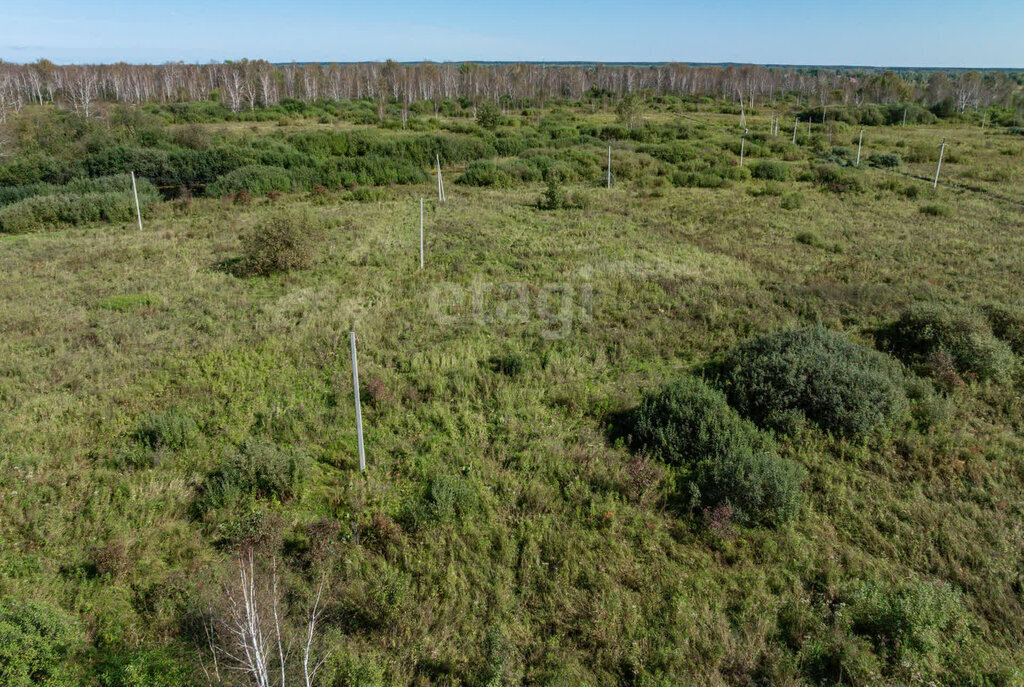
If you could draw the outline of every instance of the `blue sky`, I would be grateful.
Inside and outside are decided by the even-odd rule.
[[[323,0],[207,0],[173,0],[158,3],[121,0],[0,0],[0,59],[24,63],[43,57],[59,62],[160,62],[176,60],[207,62],[244,57],[281,61],[432,60],[513,60],[674,61],[970,67],[1024,67],[1024,0],[920,0],[840,2],[827,0],[671,2],[653,0],[537,2],[394,1],[386,4],[335,2]]]

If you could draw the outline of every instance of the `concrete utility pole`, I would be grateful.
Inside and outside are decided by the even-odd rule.
[[[131,173],[132,188],[136,207],[139,231],[141,232],[143,230],[140,206],[138,197],[136,181],[133,170]]]
[[[356,344],[356,335],[353,330],[350,334],[351,357],[353,378],[357,434],[359,469],[361,473],[365,471],[365,457],[361,411]]]
[[[945,140],[943,137],[940,149],[940,154],[936,171],[935,178],[933,185],[933,189],[937,187],[938,179],[944,152],[945,144]]]
[[[859,166],[861,155],[862,144],[863,134],[864,129],[861,129],[859,136],[857,156],[856,162],[856,166]]]
[[[443,203],[446,199],[443,185],[442,174],[439,158],[439,153],[436,156],[436,161],[438,181],[438,186],[439,202]]]

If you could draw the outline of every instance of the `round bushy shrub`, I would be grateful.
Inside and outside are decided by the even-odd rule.
[[[872,166],[884,168],[893,168],[898,167],[902,164],[902,160],[898,154],[894,154],[873,153],[868,156],[868,161]]]
[[[184,448],[194,443],[200,433],[199,427],[191,415],[176,409],[171,409],[166,411],[153,413],[143,418],[133,436],[138,441],[151,449],[166,448],[174,450]]]
[[[723,360],[721,381],[732,403],[740,412],[760,425],[790,432],[804,417],[826,430],[845,437],[857,437],[885,426],[905,412],[907,400],[902,384],[904,375],[897,362],[883,354],[835,332],[819,327],[777,332],[755,337],[732,348]]]
[[[487,100],[477,108],[476,122],[485,129],[494,130],[499,124],[501,120],[501,113],[497,106]]]
[[[73,620],[62,611],[35,601],[23,600],[8,597],[0,600],[0,683],[6,687],[28,687],[40,685],[68,685],[76,683],[71,677],[69,656],[81,639],[80,633]]]
[[[523,182],[536,182],[542,180],[542,173],[538,167],[526,161],[519,160],[515,160],[503,165],[504,171],[513,179]]]
[[[722,177],[713,172],[689,173],[681,171],[675,171],[671,179],[674,185],[678,186],[702,188],[718,188],[722,186],[724,182]]]
[[[506,187],[511,186],[511,178],[508,173],[491,160],[479,160],[472,163],[466,168],[465,172],[456,179],[456,183],[465,185],[483,187],[487,186]]]
[[[780,207],[785,210],[793,210],[801,208],[803,205],[804,200],[802,195],[798,192],[794,192],[785,195],[780,203]]]
[[[264,196],[271,190],[280,191],[289,191],[292,187],[292,179],[288,171],[279,167],[260,165],[248,165],[235,170],[220,178],[207,189],[207,195],[216,197],[235,193],[244,190],[254,196]]]
[[[996,338],[1007,343],[1016,355],[1024,355],[1024,313],[1009,308],[998,304],[991,304],[984,307],[982,311],[989,323]]]
[[[892,664],[905,660],[907,656],[918,657],[928,654],[950,641],[955,642],[958,631],[964,627],[964,608],[961,596],[945,583],[920,583],[906,582],[898,587],[869,582],[852,592],[850,603],[850,614],[853,632],[869,637]]]
[[[306,268],[312,264],[322,231],[320,223],[308,212],[296,210],[285,209],[273,211],[242,236],[242,255],[237,267],[237,272],[246,275],[267,275]]]
[[[297,496],[311,465],[310,457],[303,452],[284,449],[266,441],[249,439],[227,457],[216,470],[208,474],[200,486],[194,506],[197,514],[232,504],[242,498],[269,499],[285,502]]]
[[[1007,343],[996,338],[989,322],[982,315],[960,308],[931,303],[913,305],[903,312],[898,319],[883,335],[886,343],[895,354],[910,363],[923,363],[941,352],[949,355],[959,374],[972,375],[982,379],[1001,379],[1007,377],[1015,367],[1016,362],[1012,351]]]
[[[751,173],[754,178],[778,181],[786,181],[789,177],[789,167],[784,163],[775,161],[761,160],[751,166]]]
[[[691,505],[709,507],[728,504],[742,520],[750,522],[776,523],[789,519],[799,507],[802,472],[797,464],[779,457],[768,440],[749,422],[741,418],[727,403],[725,396],[699,379],[688,377],[647,394],[630,414],[631,445],[678,469],[683,482],[690,491]]]
[[[813,173],[813,180],[828,190],[835,193],[858,192],[862,190],[861,180],[850,170],[834,165],[823,165],[816,168]]]
[[[715,171],[721,172],[724,177],[735,181],[740,181],[749,180],[751,177],[751,172],[749,167],[733,166],[731,167],[725,167]]]

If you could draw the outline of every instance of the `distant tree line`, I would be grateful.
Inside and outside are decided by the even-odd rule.
[[[142,104],[217,100],[235,112],[271,107],[287,99],[306,101],[361,99],[376,100],[382,120],[385,104],[400,102],[404,114],[414,101],[433,101],[436,114],[445,99],[467,99],[473,107],[489,101],[504,108],[542,105],[554,99],[615,101],[626,93],[731,99],[738,106],[752,108],[786,97],[795,97],[801,107],[851,106],[872,103],[917,102],[928,107],[944,105],[949,114],[994,105],[1019,111],[1024,109],[1023,74],[1003,71],[874,70],[859,68],[764,67],[753,65],[696,66],[674,63],[651,65],[594,65],[431,63],[272,64],[265,60],[243,60],[206,64],[167,63],[160,65],[57,65],[45,59],[31,64],[0,63],[0,121],[27,105],[54,103],[88,116],[99,102]]]

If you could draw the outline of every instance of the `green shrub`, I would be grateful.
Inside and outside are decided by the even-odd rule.
[[[571,166],[565,162],[561,161],[555,161],[543,170],[543,180],[549,183],[553,182],[560,184],[575,180],[577,178]]]
[[[782,162],[761,160],[754,163],[751,167],[751,173],[754,178],[761,179],[779,181],[786,181],[789,177],[789,167]]]
[[[477,107],[476,123],[484,129],[493,130],[500,124],[501,117],[501,113],[497,106],[490,101],[486,101]]]
[[[868,156],[868,162],[873,166],[881,168],[893,168],[898,167],[902,164],[902,160],[898,154],[891,154],[873,153]]]
[[[826,248],[826,244],[820,235],[816,232],[812,230],[806,230],[797,234],[795,238],[797,242],[806,245],[817,248]]]
[[[242,255],[234,271],[241,275],[266,275],[307,268],[312,264],[322,233],[322,225],[311,214],[305,211],[290,209],[273,210],[242,236]]]
[[[908,657],[931,653],[940,646],[956,639],[962,625],[963,605],[959,595],[945,583],[906,583],[896,588],[867,582],[853,593],[849,604],[853,631],[869,638],[892,665],[897,665]]]
[[[231,504],[245,498],[287,501],[297,496],[310,468],[311,461],[308,455],[301,451],[285,449],[262,440],[248,439],[226,457],[218,468],[206,476],[198,490],[194,510],[199,514]]]
[[[0,206],[11,204],[30,197],[49,195],[78,195],[100,193],[122,193],[128,196],[132,195],[132,185],[131,178],[127,173],[103,177],[74,179],[63,185],[40,183],[18,186],[0,187]],[[151,182],[143,178],[137,178],[136,182],[140,200],[159,200],[159,194]]]
[[[741,519],[749,522],[776,523],[789,519],[799,508],[801,471],[797,465],[778,456],[769,441],[749,422],[742,419],[727,403],[724,395],[699,379],[688,377],[646,395],[629,417],[631,445],[678,469],[689,493],[691,506],[713,507],[723,504],[730,506]]]
[[[836,193],[858,192],[862,190],[861,180],[851,170],[834,165],[823,165],[814,169],[813,178],[815,182],[831,192]]]
[[[137,441],[151,449],[165,448],[175,450],[181,449],[193,444],[199,436],[199,429],[197,424],[190,414],[173,409],[166,411],[153,413],[146,416],[140,423],[133,436]]]
[[[387,193],[384,189],[380,189],[368,187],[362,187],[353,190],[347,197],[348,199],[360,202],[376,202],[386,199]]]
[[[270,191],[290,191],[292,187],[292,178],[287,170],[283,168],[263,165],[248,165],[235,170],[220,178],[207,188],[207,195],[217,197],[235,193],[243,190],[254,196],[264,196]]]
[[[589,197],[580,191],[567,191],[556,181],[550,180],[543,195],[538,199],[537,207],[545,210],[572,209],[579,209],[586,208],[590,201]]]
[[[672,176],[672,182],[677,186],[704,188],[719,188],[723,185],[724,181],[722,177],[713,172],[687,173],[680,171],[676,171]]]
[[[81,193],[51,193],[32,196],[0,208],[0,233],[20,233],[55,228],[61,226],[100,222],[125,222],[135,218],[136,210],[129,183],[129,189],[120,191],[100,191]],[[144,208],[150,207],[159,201],[159,196],[153,186],[147,182],[139,187],[139,203]]]
[[[742,413],[759,424],[783,431],[791,431],[796,423],[805,418],[826,430],[845,437],[857,437],[886,426],[902,414],[907,405],[902,372],[897,363],[881,353],[819,326],[804,329],[776,332],[755,337],[732,348],[727,354],[722,365],[722,383],[733,405]]]
[[[508,173],[491,160],[479,160],[471,163],[462,174],[456,179],[455,183],[472,186],[485,187],[491,186],[502,188],[511,186],[511,178]]]
[[[795,192],[784,195],[779,207],[785,210],[792,210],[802,208],[804,201],[802,194]]]
[[[780,183],[768,180],[764,184],[764,185],[759,188],[752,188],[747,191],[752,197],[778,197],[784,195],[784,188]]]
[[[1024,355],[1024,313],[998,304],[993,304],[982,307],[982,312],[988,321],[996,338],[1007,343],[1014,353],[1019,356]]]
[[[69,657],[81,639],[80,634],[72,619],[62,611],[35,601],[21,600],[8,597],[0,600],[0,683],[6,687],[40,687],[75,684],[70,678]]]
[[[385,668],[377,657],[352,654],[345,652],[339,652],[332,655],[324,667],[325,679],[322,684],[332,687],[385,687],[388,683],[385,672]]]
[[[927,204],[919,208],[920,213],[923,214],[935,217],[943,217],[948,216],[952,213],[948,206],[937,204]]]
[[[950,355],[958,373],[983,379],[1005,379],[1017,365],[1014,356],[1008,344],[995,336],[989,322],[980,314],[963,309],[939,304],[923,303],[914,305],[903,312],[895,323],[882,333],[883,342],[898,356],[909,363],[923,364],[940,352]]]
[[[190,683],[190,667],[184,657],[166,649],[133,649],[122,648],[118,651],[111,652],[100,667],[103,687],[176,687]]]
[[[512,179],[523,182],[537,182],[542,180],[542,173],[537,166],[526,161],[520,160],[515,160],[501,167],[509,176]]]
[[[749,180],[751,177],[750,167],[730,166],[728,167],[720,168],[720,172],[723,177],[735,181],[740,181]]]

